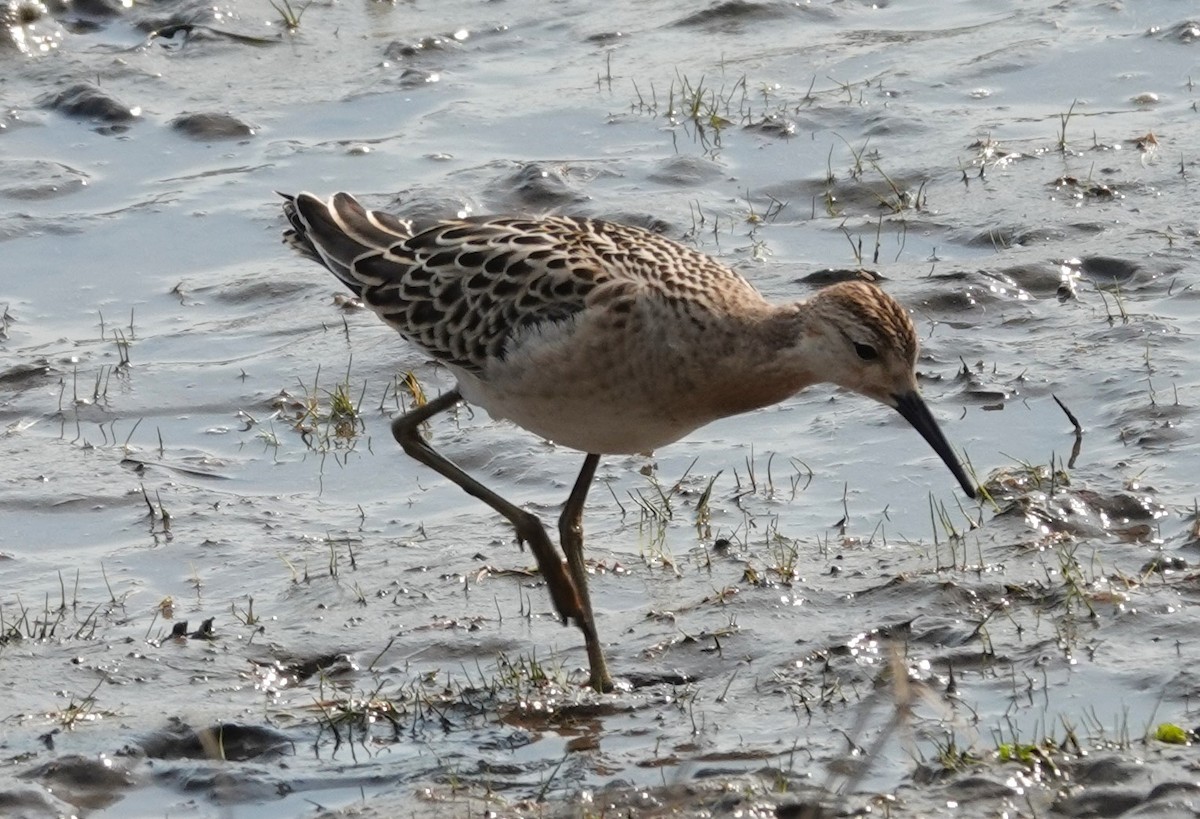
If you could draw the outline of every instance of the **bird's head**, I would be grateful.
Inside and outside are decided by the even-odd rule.
[[[920,394],[916,380],[915,369],[919,346],[915,328],[907,312],[896,300],[874,285],[856,281],[837,284],[821,290],[805,304],[804,344],[830,382],[876,400],[896,410],[916,429],[948,466],[968,496],[974,498],[977,491]]]

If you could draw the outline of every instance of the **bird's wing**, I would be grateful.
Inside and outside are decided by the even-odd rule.
[[[473,217],[417,225],[380,212],[366,210],[349,194],[337,194],[327,201],[305,193],[286,198],[284,208],[292,227],[284,238],[303,254],[321,262],[389,324],[437,358],[480,374],[489,360],[503,359],[509,341],[546,323],[566,322],[598,300],[611,304],[648,295],[694,299],[697,291],[711,290],[714,277],[735,288],[754,291],[739,275],[704,254],[643,229],[596,220],[567,218]]]

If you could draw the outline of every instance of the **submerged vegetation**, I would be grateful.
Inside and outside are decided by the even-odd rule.
[[[670,510],[668,540],[698,538],[686,509],[705,503],[718,522],[736,502],[764,539],[763,546],[717,538],[672,566],[673,573],[710,573],[736,555],[747,564],[743,577],[706,602],[647,615],[676,624],[678,636],[640,650],[675,667],[689,655],[718,672],[631,674],[632,687],[611,696],[587,690],[585,671],[541,651],[444,663],[407,660],[423,627],[453,632],[416,644],[433,645],[493,630],[498,622],[409,623],[410,632],[348,652],[303,650],[293,636],[309,626],[279,618],[297,582],[306,597],[339,587],[356,590],[329,609],[340,617],[365,606],[367,617],[386,616],[390,594],[372,593],[384,554],[362,555],[319,575],[289,569],[259,580],[260,600],[232,600],[231,615],[207,620],[198,631],[165,622],[179,603],[137,604],[133,587],[114,588],[101,568],[101,599],[92,601],[96,577],[59,578],[59,597],[29,608],[18,596],[0,600],[0,662],[10,666],[19,653],[45,663],[85,657],[58,693],[47,692],[37,710],[17,717],[74,733],[106,720],[127,719],[120,687],[104,680],[79,688],[90,669],[109,665],[114,647],[136,658],[129,668],[151,667],[167,652],[197,655],[219,646],[210,674],[215,685],[249,661],[251,687],[234,700],[262,701],[270,727],[217,722],[194,731],[210,737],[185,754],[216,760],[253,759],[246,737],[262,730],[275,733],[257,740],[290,757],[302,742],[361,762],[417,742],[457,747],[451,769],[439,762],[431,783],[453,801],[477,801],[497,808],[572,796],[575,787],[562,769],[542,770],[535,786],[506,784],[489,768],[479,769],[467,749],[486,736],[482,753],[495,742],[528,741],[544,733],[573,733],[602,715],[606,739],[579,738],[579,751],[621,735],[636,736],[648,721],[664,727],[666,744],[643,751],[640,764],[666,768],[687,760],[689,738],[719,735],[721,723],[749,718],[735,699],[751,689],[758,708],[785,715],[798,744],[817,715],[843,714],[847,747],[833,770],[852,785],[903,750],[917,780],[953,782],[953,777],[1021,771],[1034,806],[1098,754],[1187,744],[1186,711],[1165,702],[1154,713],[1115,713],[1099,702],[1042,711],[1077,659],[1106,649],[1084,624],[1118,616],[1119,610],[1192,583],[1191,575],[1164,576],[1148,587],[1126,576],[1119,597],[1106,593],[1115,575],[1075,549],[1044,550],[1028,576],[1007,571],[1004,600],[963,598],[956,635],[935,638],[958,647],[946,654],[921,619],[810,641],[789,666],[761,667],[737,658],[753,644],[737,625],[738,613],[755,599],[783,590],[799,599],[818,592],[799,567],[816,563],[865,567],[871,559],[844,561],[867,545],[847,532],[833,550],[782,535],[776,518],[760,521],[761,510],[786,502],[759,494],[750,505],[735,482],[693,476],[691,467],[667,489],[652,481],[654,519]],[[864,600],[908,586],[931,602],[997,570],[998,549],[977,544],[979,563],[933,564],[854,593]],[[796,747],[770,748],[759,758],[772,772],[743,782],[752,798],[785,807],[807,799],[809,773]],[[1014,705],[1009,715],[994,724],[966,718],[972,707],[963,690],[981,685],[1005,688]],[[139,742],[150,748],[192,740],[163,714]],[[1015,663],[1025,645],[1040,646],[1042,672],[1032,677]],[[705,609],[725,618],[726,626],[692,632],[687,622],[714,622]],[[216,611],[221,601],[205,601],[198,578],[196,603]],[[998,482],[992,488],[997,498],[1027,497],[1002,491]]]
[[[300,396],[282,390],[275,401],[276,411],[287,420],[309,448],[320,452],[352,446],[365,428],[361,415],[361,405],[368,386],[364,382],[356,397],[351,392],[351,362],[347,362],[345,377],[328,390],[320,385],[320,367],[315,371],[311,386],[303,382],[299,383]]]
[[[25,591],[0,600],[0,663],[67,663],[70,671],[58,691],[22,705],[18,720],[72,733],[130,717],[114,684],[92,677],[121,645],[132,673],[159,664],[167,650],[208,657],[213,685],[251,679],[243,706],[260,707],[286,740],[363,760],[435,737],[467,760],[462,747],[519,730],[522,743],[600,723],[606,734],[636,736],[650,719],[670,737],[635,764],[668,768],[688,761],[696,737],[717,736],[725,723],[754,738],[765,730],[745,705],[786,717],[797,742],[822,743],[807,727],[835,717],[852,751],[847,758],[825,746],[851,783],[906,754],[909,777],[934,781],[1017,768],[1033,787],[1053,790],[1094,753],[1190,743],[1187,707],[1172,699],[1151,713],[1122,718],[1106,706],[1048,709],[1079,666],[1109,651],[1097,630],[1188,593],[1196,578],[1186,560],[1113,557],[1096,543],[1162,541],[1156,523],[1167,514],[1133,479],[1109,493],[1077,479],[1076,450],[1069,463],[1053,452],[1042,462],[1020,461],[981,477],[987,501],[976,509],[931,494],[926,532],[900,532],[870,494],[842,484],[835,490],[803,460],[749,446],[740,464],[707,474],[696,457],[669,474],[662,460],[614,470],[593,502],[609,509],[609,535],[629,548],[591,552],[589,566],[605,598],[630,598],[644,623],[622,638],[628,686],[611,701],[586,691],[577,658],[560,652],[538,577],[501,532],[484,553],[459,546],[409,577],[388,568],[396,549],[422,551],[446,536],[411,521],[379,523],[380,505],[339,513],[341,523],[304,537],[294,526],[263,529],[274,568],[208,598],[216,565],[189,567],[190,602],[143,594],[104,565],[92,577],[63,577],[32,606]],[[271,449],[320,453],[352,450],[393,413],[425,401],[425,389],[412,370],[369,381],[355,375],[349,360],[339,379],[330,384],[317,367],[272,419],[289,430]],[[137,464],[142,481],[131,499],[158,546],[192,540],[221,505],[200,507],[153,474],[179,460],[159,430],[149,450],[137,423],[101,426],[114,458]],[[537,784],[503,784],[465,760],[446,776],[425,771],[450,797],[508,808],[524,799],[572,798],[574,787],[565,767],[542,770]],[[753,751],[770,769],[746,786],[754,799],[785,806],[804,792],[806,770],[795,753],[761,746]],[[764,622],[796,609],[819,624],[787,634],[786,664],[754,659]],[[312,612],[367,637],[320,651],[306,647]],[[504,643],[512,628],[527,646],[526,630],[548,629],[544,650],[475,649],[477,634]],[[230,763],[231,726],[215,721],[203,757]],[[988,690],[1013,704],[1005,718],[964,719]],[[794,510],[826,506],[820,531],[796,531]],[[262,439],[273,423],[243,415],[245,439]],[[399,634],[384,639],[362,624],[395,618]],[[467,646],[470,660],[424,658],[451,645]],[[871,615],[880,599],[883,611],[922,612],[900,623]],[[1059,399],[1078,446],[1085,424]],[[87,413],[90,402],[60,400],[62,414]],[[174,618],[185,607],[196,612],[199,629]],[[252,519],[271,505],[241,498]],[[963,365],[965,383],[983,374]],[[579,748],[606,741],[584,736]]]

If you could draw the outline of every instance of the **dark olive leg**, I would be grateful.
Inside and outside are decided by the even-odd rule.
[[[590,669],[590,681],[593,688],[602,692],[611,691],[613,687],[596,629],[588,588],[587,571],[583,554],[583,538],[582,517],[585,501],[599,461],[599,454],[588,454],[559,520],[559,530],[562,547],[567,559],[567,565],[581,604],[581,616],[578,623],[584,635]]]
[[[591,622],[590,609],[585,608],[578,590],[565,569],[563,563],[539,519],[534,515],[514,505],[480,483],[433,449],[420,435],[420,426],[432,416],[450,408],[461,400],[461,395],[456,388],[392,421],[392,432],[405,453],[457,484],[469,494],[483,501],[513,524],[520,542],[528,543],[550,592],[554,606],[565,624],[573,618],[583,631],[591,653],[591,644],[594,640],[594,628],[589,632]]]

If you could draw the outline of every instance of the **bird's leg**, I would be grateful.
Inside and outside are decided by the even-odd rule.
[[[584,561],[582,515],[585,501],[599,461],[599,454],[587,454],[575,484],[562,511],[559,521],[559,530],[562,547],[573,582],[581,603],[581,616],[578,622],[584,636],[589,661],[591,686],[597,691],[604,692],[611,691],[613,687],[596,629],[588,588],[587,571]]]
[[[582,598],[537,516],[523,510],[492,491],[434,450],[421,436],[419,427],[429,418],[453,406],[461,400],[461,393],[455,388],[392,421],[392,432],[406,454],[457,484],[469,494],[483,501],[512,523],[521,542],[528,543],[549,589],[554,606],[565,624],[572,618],[584,631],[586,641],[591,620],[590,609],[585,609],[586,589]]]

